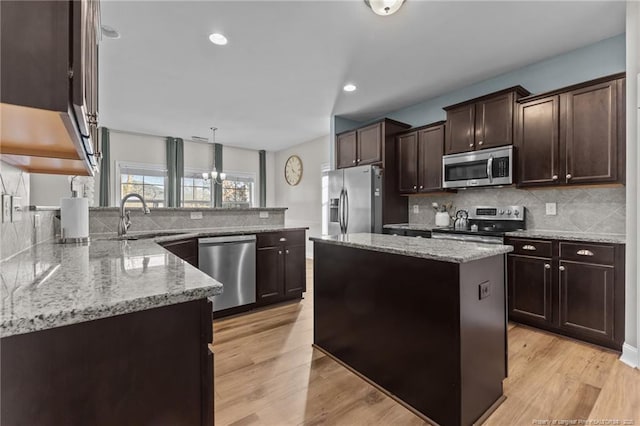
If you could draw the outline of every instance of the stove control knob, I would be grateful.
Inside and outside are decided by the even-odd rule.
[[[511,215],[512,213],[512,211],[511,210],[507,210],[506,213],[507,215]]]
[[[501,215],[503,215],[505,213],[504,210],[500,210],[499,213]]]
[[[517,216],[520,214],[519,210],[514,210],[514,215]]]

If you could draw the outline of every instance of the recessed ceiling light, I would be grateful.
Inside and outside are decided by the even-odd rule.
[[[388,16],[398,11],[403,4],[405,0],[364,0],[366,4],[370,7],[375,14],[383,16]]]
[[[228,42],[227,38],[223,35],[219,33],[214,33],[209,36],[209,40],[214,44],[219,45],[226,45]]]
[[[344,86],[343,89],[346,92],[352,92],[356,90],[358,88],[353,84],[349,83]]]
[[[115,39],[119,39],[120,38],[120,34],[118,31],[111,27],[106,25],[102,25],[101,28],[102,35],[107,38]]]

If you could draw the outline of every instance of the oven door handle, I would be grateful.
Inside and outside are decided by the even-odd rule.
[[[487,175],[490,183],[493,182],[493,174],[492,176],[493,162],[494,158],[491,154],[487,162]]]

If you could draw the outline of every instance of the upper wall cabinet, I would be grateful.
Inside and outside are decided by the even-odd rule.
[[[438,122],[430,125],[415,129],[397,136],[398,164],[398,188],[400,192],[406,194],[438,191],[442,190],[442,159],[444,144],[445,126],[444,122]]]
[[[520,99],[517,113],[516,140],[518,164],[518,186],[539,186],[561,184],[581,184],[624,182],[625,100],[625,81],[622,73],[548,93]]]
[[[97,140],[97,53],[100,28],[99,19],[99,2],[95,0],[73,0],[69,1],[1,1],[0,6],[0,49],[1,53],[0,70],[1,132],[0,145],[2,160],[29,172],[86,175],[93,174],[96,166]]]
[[[388,119],[387,119],[353,130],[341,133],[336,135],[336,164],[337,168],[354,167],[359,165],[378,164],[384,167],[387,157],[386,148],[394,148],[394,137],[397,133],[410,127],[407,124]]]
[[[520,98],[531,94],[520,85],[501,91],[444,108],[447,113],[447,119],[445,149],[445,154],[452,154],[512,144],[513,140],[515,101]]]

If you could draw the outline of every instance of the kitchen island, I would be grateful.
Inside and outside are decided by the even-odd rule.
[[[206,298],[222,293],[222,285],[150,240],[129,241],[103,240],[84,245],[65,245],[48,242],[38,244],[0,263],[2,281],[0,315],[0,417],[6,425],[81,425],[152,424],[213,425],[213,358],[208,346],[212,341],[211,303]]]
[[[331,237],[311,238],[314,242],[314,345],[427,420],[442,425],[468,425],[479,423],[503,401],[502,381],[507,375],[506,310],[504,271],[505,255],[513,249],[509,246],[362,233]]]

